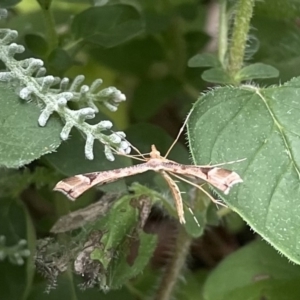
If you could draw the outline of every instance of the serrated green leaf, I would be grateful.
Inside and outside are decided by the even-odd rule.
[[[228,206],[240,214],[247,223],[275,247],[294,262],[300,263],[300,242],[298,238],[298,228],[300,227],[299,208],[300,190],[299,186],[300,146],[299,132],[300,124],[300,103],[299,99],[300,89],[300,78],[298,77],[280,86],[274,86],[267,88],[259,88],[252,86],[242,86],[238,88],[225,87],[214,90],[199,99],[196,103],[188,125],[190,148],[195,164],[201,165],[226,162],[246,158],[245,161],[229,165],[228,167],[237,171],[245,182],[233,187],[228,196],[218,193],[225,201]]]
[[[244,300],[257,299],[270,299],[274,300],[291,299],[298,299],[300,295],[299,281],[300,277],[300,267],[292,264],[284,257],[280,256],[273,248],[262,241],[255,241],[230,255],[209,275],[204,287],[204,296],[206,300],[225,300],[229,299],[233,300],[246,299]]]
[[[46,55],[46,54],[48,50],[48,44],[46,40],[41,36],[36,34],[28,34],[24,37],[26,45],[34,54],[41,56]]]
[[[101,219],[94,227],[97,228],[102,229],[103,233],[101,240],[103,247],[94,250],[91,255],[91,259],[100,261],[106,271],[113,258],[120,244],[132,230],[137,222],[137,212],[135,208],[130,204],[132,196],[126,195],[119,199],[113,206],[110,210],[107,216]]]
[[[275,68],[272,66],[261,63],[256,63],[245,67],[240,70],[236,77],[240,81],[256,79],[261,79],[278,77],[279,75],[279,71]]]
[[[232,82],[232,81],[230,77],[223,68],[211,68],[213,69],[205,70],[202,74],[202,79],[208,82],[223,84],[228,84]]]
[[[33,104],[20,100],[14,91],[7,86],[9,85],[1,83],[0,86],[0,108],[0,166],[4,166],[10,168],[17,168],[29,163],[34,160],[39,158],[43,155],[55,151],[61,142],[59,134],[62,128],[61,124],[57,118],[53,117],[50,118],[45,127],[40,127],[37,120],[38,120],[40,113],[40,108]]]
[[[116,202],[110,210],[107,216],[101,219],[95,224],[94,229],[98,228],[102,230],[101,246],[93,250],[91,254],[91,259],[100,262],[105,271],[106,285],[111,289],[119,288],[125,281],[135,276],[143,270],[151,257],[156,245],[157,238],[153,235],[145,234],[139,226],[139,215],[140,195],[125,195]],[[135,191],[140,190],[141,186],[135,186]]]
[[[220,63],[216,55],[209,53],[205,53],[201,54],[197,54],[189,59],[188,62],[188,66],[191,67],[195,68],[196,67],[220,67]]]
[[[119,255],[117,257],[113,262],[113,265],[110,272],[110,288],[115,289],[119,288],[128,280],[136,276],[143,271],[152,256],[156,246],[157,242],[157,237],[153,234],[147,234],[143,231],[139,231],[134,237],[132,234],[118,250]]]
[[[92,7],[75,16],[72,26],[72,31],[76,38],[85,40],[91,43],[99,45],[107,48],[119,45],[143,33],[145,24],[140,14],[133,6],[122,4],[118,4],[114,5],[109,5],[98,7]]]

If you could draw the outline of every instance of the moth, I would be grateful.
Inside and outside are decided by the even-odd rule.
[[[155,145],[151,145],[151,151],[147,158],[134,147],[133,147],[139,154],[143,158],[137,158],[145,162],[133,166],[105,171],[82,174],[77,175],[64,179],[56,184],[54,190],[61,192],[67,196],[70,200],[74,201],[86,191],[95,186],[110,183],[122,178],[150,171],[157,172],[161,174],[167,183],[170,189],[175,202],[175,205],[180,223],[185,223],[183,204],[181,193],[176,183],[172,177],[174,177],[186,182],[202,190],[215,203],[223,205],[223,203],[215,199],[199,185],[185,178],[188,177],[203,180],[221,191],[225,194],[228,194],[232,186],[243,181],[239,175],[235,172],[230,170],[209,165],[205,166],[189,165],[181,164],[166,158],[178,139],[184,127],[182,127],[177,137],[165,156],[161,156]],[[134,155],[130,157],[136,157]]]

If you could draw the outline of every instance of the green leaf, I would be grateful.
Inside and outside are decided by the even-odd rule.
[[[227,257],[209,276],[204,286],[204,298],[207,300],[225,300],[229,299],[233,300],[268,299],[276,300],[289,299],[298,299],[300,296],[299,279],[300,281],[300,267],[292,264],[285,258],[281,256],[271,247],[264,242],[260,241],[255,241]]]
[[[94,230],[98,228],[102,230],[101,246],[93,250],[91,254],[91,259],[100,262],[105,272],[103,281],[101,285],[102,287],[104,282],[110,290],[118,288],[122,285],[129,279],[134,277],[142,271],[145,267],[152,255],[156,245],[157,236],[144,233],[139,222],[141,210],[141,201],[146,197],[150,197],[150,195],[135,195],[125,195],[117,201],[109,211],[108,215],[98,221],[94,226]],[[154,202],[155,199],[148,198],[149,200]]]
[[[201,54],[197,54],[189,59],[188,62],[188,66],[191,67],[195,68],[196,67],[220,67],[220,63],[216,55],[209,53],[205,53]]]
[[[128,238],[121,246],[118,250],[119,254],[117,258],[118,259],[114,259],[110,274],[111,289],[116,289],[121,287],[128,280],[136,276],[143,271],[152,256],[156,246],[157,242],[157,236],[140,231],[139,233]],[[134,262],[132,258],[135,254]]]
[[[48,49],[48,44],[46,40],[41,36],[36,34],[28,34],[24,37],[26,45],[35,55],[42,56],[46,54]]]
[[[2,0],[1,3],[1,8],[8,8],[14,6],[18,3],[22,1],[20,0]]]
[[[30,217],[21,201],[14,199],[14,200],[7,198],[0,198],[0,236],[4,236],[6,239],[6,246],[10,247],[17,244],[21,240],[27,240],[27,244],[25,248],[30,249],[31,253],[33,253],[35,246],[35,234],[32,226]],[[0,261],[1,270],[0,275],[0,289],[1,297],[8,300],[21,299],[25,299],[31,287],[34,271],[32,267],[33,265],[32,257],[25,259],[25,263],[22,265],[16,265],[9,262],[7,258],[3,261]]]
[[[17,168],[29,163],[34,160],[39,158],[43,155],[53,152],[61,144],[60,136],[60,132],[62,128],[61,123],[55,117],[51,117],[46,126],[41,128],[38,124],[38,120],[40,113],[40,108],[33,104],[20,100],[14,91],[7,86],[9,85],[1,83],[0,88],[1,93],[0,100],[0,125],[0,166],[4,166],[10,168]]]
[[[68,299],[73,300],[82,299],[79,294],[86,295],[81,291],[77,291],[78,295],[75,292],[76,287],[70,271],[68,271],[63,274],[59,276],[57,281],[57,285],[55,289],[51,289],[50,293],[45,293],[48,284],[46,281],[40,282],[36,282],[27,300],[45,300]],[[87,298],[91,300],[95,298],[93,298]]]
[[[169,24],[171,19],[171,15],[164,14],[160,13],[155,12],[157,11],[146,10],[144,14],[146,26],[146,32],[149,34],[156,34],[161,32],[166,29]]]
[[[241,69],[239,73],[237,75],[237,79],[240,81],[256,79],[261,79],[278,77],[279,75],[279,71],[275,68],[269,65],[268,65],[261,63],[256,63],[245,67]]]
[[[228,196],[218,193],[225,201],[227,205],[242,216],[250,226],[281,252],[296,263],[300,263],[300,248],[298,238],[298,230],[300,226],[299,207],[300,190],[299,186],[300,146],[299,132],[300,124],[300,108],[299,96],[300,76],[280,86],[274,86],[267,88],[259,88],[247,85],[238,88],[226,87],[217,89],[206,94],[197,101],[192,112],[188,126],[188,131],[191,153],[196,165],[221,163],[245,158],[245,161],[229,165],[228,167],[237,171],[245,182],[233,187]]]
[[[180,281],[178,282],[179,286],[177,290],[175,291],[175,295],[174,299],[187,300],[195,299],[199,300],[203,300],[205,299],[202,294],[203,285],[208,273],[207,271],[199,270],[197,271],[189,271],[184,274],[184,281]]]
[[[150,118],[157,113],[159,109],[178,94],[179,90],[181,87],[180,82],[173,77],[169,76],[162,79],[156,80],[143,80],[140,84],[136,89],[134,95],[132,103],[132,112],[134,116],[137,120],[146,120]]]
[[[298,0],[266,0],[264,1],[258,1],[255,6],[255,15],[259,15],[265,17],[269,17],[279,19],[284,19],[282,20],[289,19],[287,18],[293,19],[299,16],[300,12],[300,1]]]
[[[67,70],[73,65],[73,61],[71,57],[69,56],[68,52],[60,48],[57,48],[51,52],[48,58],[48,65],[52,73],[62,74]]]
[[[98,62],[105,65],[110,67],[127,73],[130,72],[140,75],[149,72],[149,67],[156,63],[158,61],[163,61],[164,57],[164,51],[161,45],[155,38],[151,36],[147,36],[139,39],[129,41],[128,43],[120,45],[117,47],[111,48],[109,49],[101,47],[94,47],[91,51],[93,58]]]
[[[232,82],[231,78],[229,76],[223,68],[211,68],[213,69],[205,70],[202,74],[202,79],[208,82],[223,84],[227,84]]]
[[[122,4],[118,4],[114,5],[109,5],[98,7],[92,7],[75,16],[72,26],[72,31],[76,39],[88,41],[88,42],[102,46],[107,48],[116,46],[125,42],[143,33],[144,29],[144,22],[140,14],[133,6]]]
[[[253,26],[257,29],[253,32],[260,42],[260,46],[259,50],[255,55],[256,61],[272,65],[280,71],[280,82],[284,82],[294,77],[299,75],[300,61],[297,49],[300,47],[300,40],[298,32],[298,26],[293,20],[289,21],[285,20],[275,20],[270,17],[268,19],[265,15],[260,17],[256,16],[253,19]],[[271,83],[277,83],[279,80],[267,80]]]

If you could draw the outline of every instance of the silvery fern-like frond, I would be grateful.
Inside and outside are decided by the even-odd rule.
[[[78,75],[72,82],[67,78],[62,78],[46,75],[46,70],[43,66],[43,61],[35,58],[30,58],[17,61],[14,56],[25,51],[24,47],[13,42],[18,36],[17,31],[8,29],[0,29],[0,60],[6,65],[6,70],[0,73],[0,81],[5,82],[9,82],[15,89],[21,99],[28,101],[35,101],[41,108],[41,113],[38,119],[38,124],[42,127],[46,125],[49,118],[55,112],[59,115],[65,124],[60,134],[62,140],[68,139],[71,129],[75,127],[86,136],[85,155],[90,160],[94,159],[93,150],[93,146],[95,139],[104,144],[104,152],[108,160],[114,160],[112,148],[119,152],[127,154],[130,153],[130,144],[124,139],[126,135],[122,132],[117,132],[107,135],[102,132],[111,129],[113,125],[110,121],[105,120],[93,125],[86,122],[86,120],[94,118],[98,110],[96,102],[100,103],[112,111],[116,111],[120,102],[125,101],[127,97],[114,87],[110,87],[100,90],[102,79],[96,79],[90,86],[82,84],[85,79],[83,75]],[[70,109],[68,106],[68,101],[76,101],[81,108],[77,110]],[[0,19],[4,18],[8,15],[6,9],[0,9]]]

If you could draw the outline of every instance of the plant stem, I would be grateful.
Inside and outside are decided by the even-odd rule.
[[[47,39],[49,45],[48,54],[50,53],[57,47],[58,43],[58,37],[55,28],[55,23],[53,15],[51,9],[50,9],[52,1],[48,1],[47,5],[42,3],[39,0],[38,2],[40,5],[44,18],[45,25],[46,29]]]
[[[155,296],[154,300],[167,300],[171,299],[171,297],[174,291],[176,283],[184,266],[185,262],[190,246],[192,239],[185,230],[183,226],[180,226],[179,231],[177,237],[175,251],[170,261],[165,270],[162,278],[156,295]]]
[[[225,64],[225,59],[227,51],[228,39],[227,17],[226,8],[227,4],[227,0],[219,0],[220,2],[219,15],[219,24],[218,43],[218,53],[219,61],[224,68]]]
[[[242,68],[247,39],[248,32],[249,30],[251,17],[252,17],[255,0],[238,0],[237,7],[235,12],[235,16],[233,29],[232,38],[229,51],[229,60],[228,71],[234,82],[234,79],[236,75],[240,70]]]

